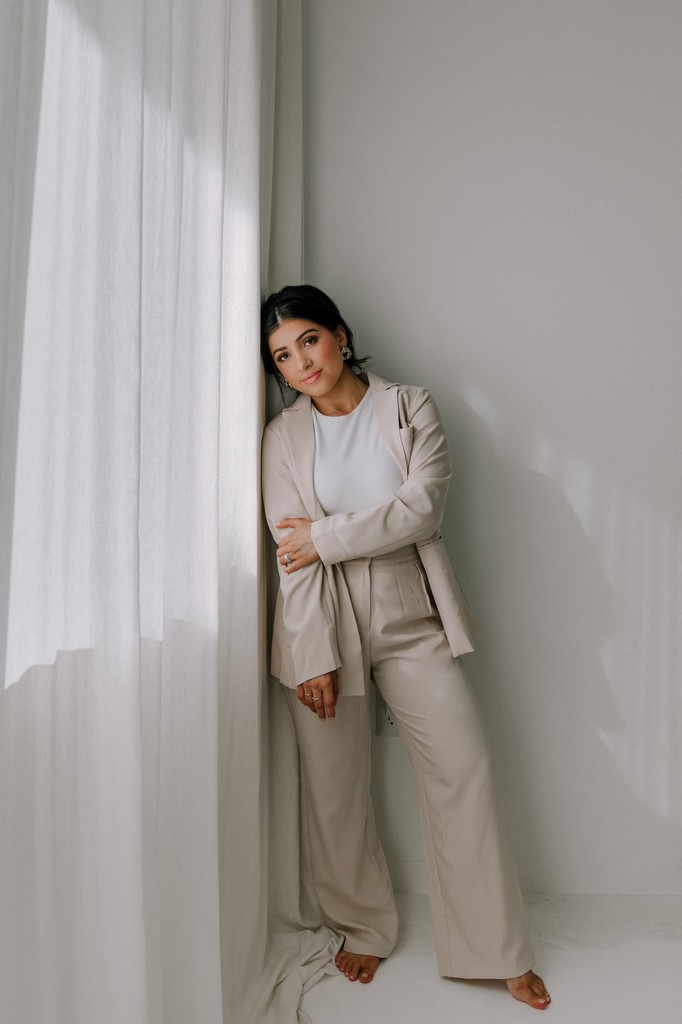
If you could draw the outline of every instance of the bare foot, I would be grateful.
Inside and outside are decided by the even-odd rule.
[[[336,956],[335,963],[338,969],[351,981],[359,980],[362,984],[369,984],[372,980],[380,962],[380,958],[372,955],[357,954],[342,949]]]
[[[515,999],[525,1002],[534,1008],[543,1010],[550,1004],[551,998],[542,979],[531,970],[519,977],[508,979],[506,983],[509,990]]]

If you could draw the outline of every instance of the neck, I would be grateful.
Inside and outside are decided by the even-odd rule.
[[[312,399],[314,406],[321,414],[329,416],[338,416],[347,415],[355,409],[362,399],[368,389],[368,385],[348,368],[344,366],[344,370],[336,385],[332,391],[322,397]]]

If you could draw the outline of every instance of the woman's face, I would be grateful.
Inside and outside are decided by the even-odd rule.
[[[349,372],[341,354],[341,349],[346,343],[346,334],[340,326],[334,332],[309,320],[291,319],[285,321],[272,332],[269,339],[269,346],[276,368],[293,388],[314,398],[322,398],[335,388],[345,370]]]

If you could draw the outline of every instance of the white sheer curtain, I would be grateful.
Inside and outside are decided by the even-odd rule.
[[[0,450],[0,660],[5,675],[0,695],[0,1018],[3,1024],[282,1024],[295,1021],[300,991],[321,973],[335,940],[312,916],[303,930],[299,906],[292,750],[278,733],[276,778],[290,780],[272,816],[273,847],[290,856],[268,859],[267,735],[258,464],[263,400],[258,348],[258,301],[264,281],[300,277],[300,13],[294,0],[4,0],[0,14],[0,146],[2,444]]]

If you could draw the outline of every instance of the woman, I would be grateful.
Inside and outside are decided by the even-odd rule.
[[[453,575],[438,531],[451,472],[446,438],[437,409],[424,388],[392,384],[360,369],[350,328],[331,299],[312,285],[284,288],[263,302],[261,350],[266,370],[300,397],[267,425],[263,445],[263,495],[268,524],[277,543],[280,584],[273,635],[272,671],[286,686],[299,746],[302,796],[314,886],[324,917],[345,939],[336,965],[351,981],[371,982],[379,963],[395,946],[398,921],[388,870],[376,830],[370,795],[370,736],[369,689],[371,676],[392,712],[416,773],[439,972],[445,977],[505,979],[513,996],[541,1010],[551,1001],[543,982],[531,969],[533,957],[518,884],[501,817],[480,717],[461,669],[458,656],[472,650],[473,619]]]

